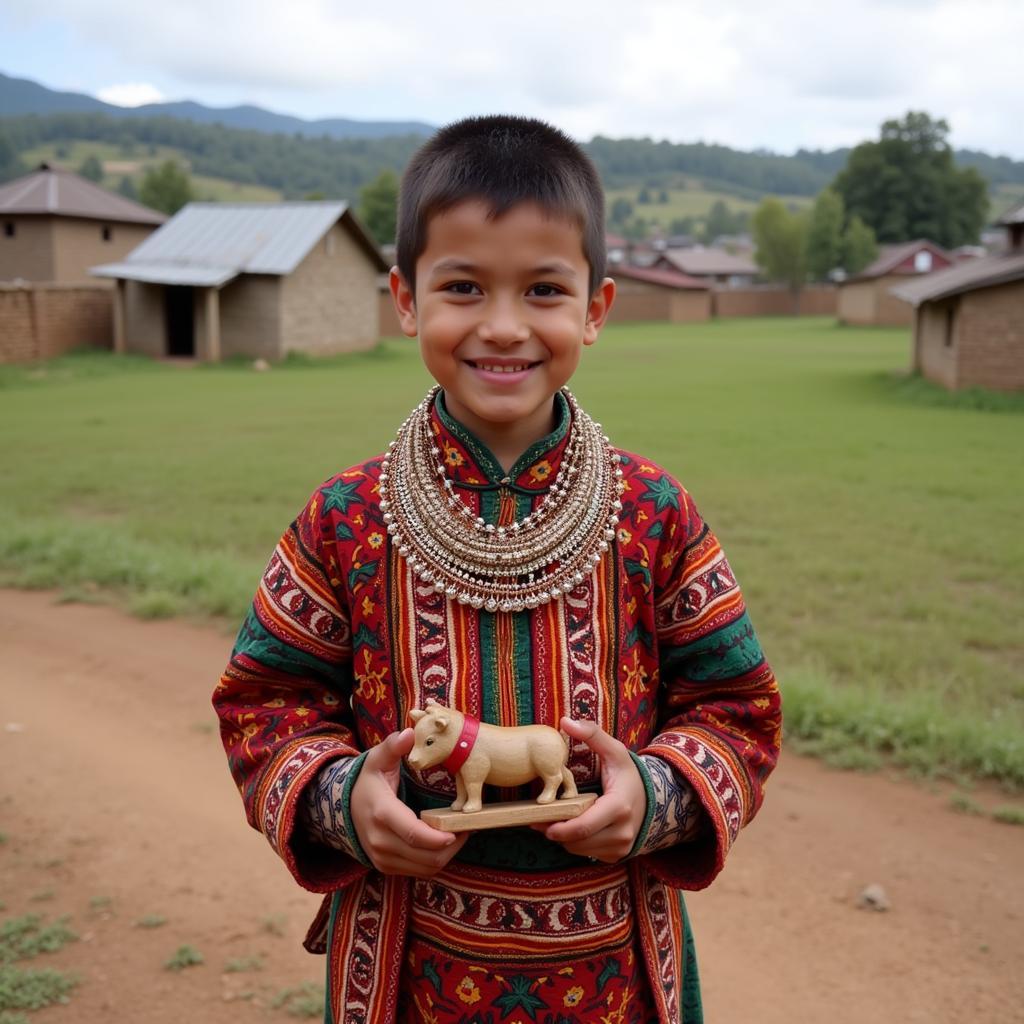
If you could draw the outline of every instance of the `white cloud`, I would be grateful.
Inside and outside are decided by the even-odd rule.
[[[636,0],[628,7],[619,0],[568,0],[497,5],[461,0],[429,5],[417,0],[358,6],[328,0],[182,0],[172,5],[141,5],[131,0],[49,0],[42,14],[24,0],[14,0],[17,25],[59,23],[72,33],[82,54],[105,68],[106,81],[146,82],[166,94],[185,96],[214,105],[253,102],[308,117],[337,116],[445,121],[471,113],[513,111],[546,117],[580,137],[645,135],[676,140],[704,139],[746,148],[832,147],[876,136],[880,122],[915,108],[950,120],[953,143],[1024,155],[1024,144],[1016,127],[1022,78],[1017,50],[1024,35],[1024,5],[1018,0],[778,0],[768,6],[748,0]],[[49,84],[56,76],[41,66],[35,77]]]
[[[152,84],[143,82],[130,82],[103,87],[96,92],[96,96],[105,102],[124,107],[137,107],[147,104],[164,102],[166,98],[163,92]]]

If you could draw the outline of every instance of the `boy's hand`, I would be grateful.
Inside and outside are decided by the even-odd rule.
[[[352,791],[351,817],[362,848],[377,869],[383,873],[428,878],[443,869],[468,839],[469,833],[458,836],[432,828],[420,820],[412,810],[397,798],[401,760],[413,747],[414,734],[411,728],[391,735],[368,753]]]
[[[552,841],[560,843],[571,853],[608,863],[618,862],[631,852],[645,817],[647,798],[643,782],[626,746],[592,722],[577,722],[569,718],[562,718],[560,728],[572,738],[582,741],[600,757],[603,793],[584,813],[573,819],[538,828]]]

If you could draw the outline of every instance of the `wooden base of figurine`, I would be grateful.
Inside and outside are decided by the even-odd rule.
[[[533,800],[518,801],[485,805],[478,811],[468,813],[450,808],[427,809],[421,812],[420,817],[425,823],[436,829],[454,833],[458,832],[521,826],[539,823],[551,823],[578,817],[598,798],[595,793],[586,793],[571,798],[559,799],[547,804],[539,804]]]

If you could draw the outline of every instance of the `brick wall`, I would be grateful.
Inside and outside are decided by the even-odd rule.
[[[113,348],[113,289],[107,284],[73,286],[39,282],[25,285],[0,285],[0,362],[15,362],[49,358],[79,347]]]
[[[957,357],[957,387],[978,387],[1007,391],[1024,390],[1024,280],[974,291],[962,295],[958,314]]]
[[[746,288],[725,288],[715,291],[713,302],[715,316],[721,318],[775,316],[793,316],[795,311],[793,294],[788,288],[775,286],[762,286]],[[837,308],[837,289],[831,285],[808,285],[800,291],[798,315],[820,316],[835,315]]]
[[[243,274],[228,283],[220,292],[219,301],[221,324],[221,353],[224,358],[240,355],[275,360],[283,355],[281,348],[281,308],[282,278],[274,275]]]
[[[914,368],[926,378],[949,389],[955,389],[957,385],[958,365],[959,330],[962,321],[958,311],[959,299],[955,297],[946,301],[925,303],[919,308],[914,331]]]
[[[378,270],[345,227],[335,225],[304,259],[292,274],[283,279],[281,294],[281,356],[292,350],[321,354],[373,348],[379,337]]]

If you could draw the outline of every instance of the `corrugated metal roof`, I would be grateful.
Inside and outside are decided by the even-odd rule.
[[[343,201],[305,201],[284,203],[190,203],[144,241],[120,263],[93,268],[95,275],[161,283],[215,286],[241,273],[284,275],[291,273],[333,225],[342,219],[380,271],[388,269],[379,252]]]
[[[995,224],[1008,227],[1015,224],[1024,223],[1024,202],[1021,202],[1004,213]]]
[[[916,307],[925,302],[949,297],[976,289],[1010,282],[1024,278],[1024,253],[1016,252],[971,260],[889,289],[890,293],[910,303]]]
[[[46,215],[81,217],[121,223],[163,224],[167,219],[165,215],[124,197],[114,194],[76,174],[43,166],[38,170],[0,186],[0,215]]]
[[[232,267],[205,266],[165,263],[143,263],[121,262],[91,267],[89,272],[95,276],[169,285],[185,285],[203,287],[220,287],[238,275],[238,271]]]

